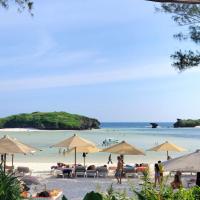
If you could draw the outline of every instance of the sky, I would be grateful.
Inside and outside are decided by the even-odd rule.
[[[200,78],[200,70],[197,68],[180,73],[171,66],[170,54],[179,49],[192,47],[191,43],[180,43],[173,38],[173,34],[179,32],[179,28],[171,19],[170,15],[155,12],[155,7],[160,5],[142,0],[61,0],[57,1],[53,0],[34,1],[33,18],[28,12],[18,13],[13,5],[7,10],[0,7],[0,118],[12,114],[39,111],[63,111],[95,117],[101,121],[119,122],[160,121],[174,121],[178,118],[200,118],[200,96],[199,92]]]

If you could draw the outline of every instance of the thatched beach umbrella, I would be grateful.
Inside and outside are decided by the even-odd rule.
[[[5,136],[0,139],[0,154],[3,155],[4,155],[4,169],[5,171],[6,161],[6,154],[11,154],[12,156],[12,167],[13,165],[13,158],[14,154],[24,154],[33,153],[40,150],[25,144],[19,141],[15,138],[12,138],[8,136]]]
[[[102,152],[107,152],[116,154],[127,155],[145,155],[144,151],[137,148],[132,145],[129,144],[124,141],[121,141],[123,142],[114,145],[110,147],[103,149]]]
[[[53,147],[57,147],[66,148],[70,150],[70,149],[74,149],[75,155],[75,174],[76,172],[76,156],[77,152],[80,148],[84,148],[88,147],[89,149],[89,147],[94,148],[96,147],[95,144],[76,135],[76,134],[71,137],[64,140],[52,146]]]
[[[195,152],[185,155],[175,158],[165,162],[163,162],[164,168],[167,171],[177,171],[194,172],[199,172],[200,170],[200,150],[196,150]]]
[[[176,152],[182,152],[187,150],[183,148],[176,145],[172,143],[170,143],[167,141],[163,143],[148,150],[148,151],[163,152],[161,151],[167,152],[167,160],[169,157],[169,151]]]
[[[149,1],[163,3],[179,3],[194,4],[200,4],[200,0],[146,0]]]

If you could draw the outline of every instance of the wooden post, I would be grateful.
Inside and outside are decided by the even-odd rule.
[[[4,158],[4,154],[1,154],[1,165],[3,168]]]
[[[12,169],[14,166],[14,154],[12,154]]]
[[[6,170],[6,154],[4,154],[4,174]]]
[[[76,155],[77,151],[76,153],[77,149],[75,146],[75,178],[76,176]]]

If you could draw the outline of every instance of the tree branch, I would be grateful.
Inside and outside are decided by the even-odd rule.
[[[148,1],[156,2],[165,3],[179,3],[194,4],[200,4],[200,0],[145,0]]]

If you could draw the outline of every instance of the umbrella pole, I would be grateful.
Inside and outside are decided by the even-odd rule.
[[[75,178],[76,176],[76,152],[77,150],[75,146],[75,148]]]
[[[12,169],[14,166],[14,154],[12,154]]]
[[[4,154],[4,174],[6,170],[6,154]]]
[[[3,168],[4,158],[4,154],[1,154],[1,165]]]
[[[168,150],[167,153],[167,159],[168,161],[169,154]]]

